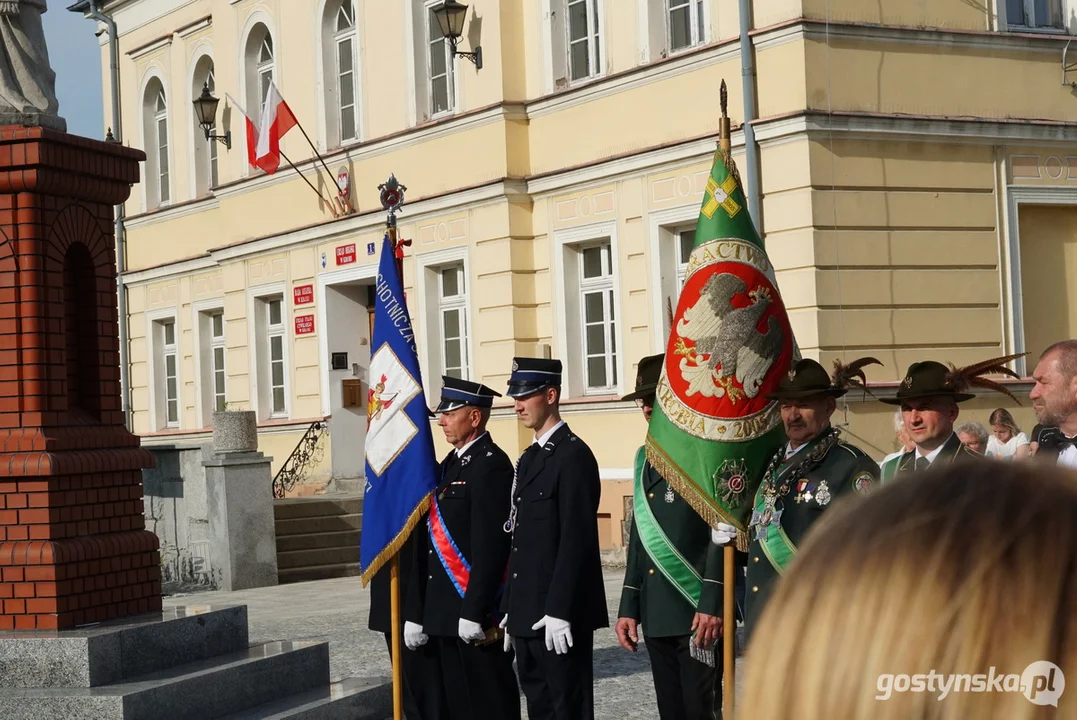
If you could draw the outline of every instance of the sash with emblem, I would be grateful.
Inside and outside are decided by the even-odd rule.
[[[696,227],[695,240],[673,320],[645,446],[649,462],[711,526],[721,521],[739,528],[737,546],[746,550],[745,522],[763,469],[785,438],[777,402],[763,397],[775,388],[799,356],[773,268],[748,211],[740,180],[728,149],[727,129],[715,154]],[[729,123],[723,112],[723,129]]]
[[[655,518],[651,509],[644,486],[644,469],[646,461],[645,447],[640,447],[636,454],[633,510],[637,531],[643,547],[650,558],[666,578],[694,609],[698,606],[702,590],[702,579],[695,567],[685,558],[668,537]]]

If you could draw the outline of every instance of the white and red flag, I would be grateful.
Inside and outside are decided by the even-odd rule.
[[[268,174],[272,174],[278,169],[281,157],[280,150],[280,138],[298,123],[290,108],[281,96],[274,83],[270,81],[259,122],[255,123],[247,112],[229,95],[230,102],[245,116],[248,156],[248,161],[251,166],[262,170]]]

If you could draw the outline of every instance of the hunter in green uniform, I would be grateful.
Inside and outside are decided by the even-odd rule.
[[[722,586],[722,550],[710,542],[710,527],[669,485],[647,461],[643,447],[638,448],[635,459],[634,508],[626,571],[616,626],[617,638],[624,649],[636,652],[641,624],[651,663],[660,719],[665,720],[712,720],[720,716],[722,701],[722,652],[714,650],[714,641],[721,636]],[[654,404],[656,388],[662,368],[663,354],[643,358],[639,363],[635,391],[622,399],[636,401],[648,421]],[[707,663],[697,659],[699,642],[704,646]],[[689,646],[697,641],[696,652]]]
[[[948,464],[956,461],[979,460],[984,458],[963,446],[953,429],[959,415],[958,403],[976,397],[968,390],[973,386],[989,388],[1014,397],[1003,386],[979,376],[988,373],[1006,374],[1016,378],[1018,374],[1001,364],[1018,356],[1007,356],[986,361],[960,369],[950,368],[936,361],[927,361],[912,363],[894,398],[883,398],[880,402],[901,407],[905,429],[916,447],[899,457],[893,476],[898,477],[909,472],[925,470],[935,464]]]
[[[782,420],[789,442],[775,454],[766,470],[755,497],[755,503],[748,529],[749,540],[745,618],[746,635],[750,639],[776,581],[792,560],[809,529],[835,499],[850,492],[864,494],[878,483],[879,468],[875,462],[859,448],[841,441],[839,431],[831,426],[830,419],[836,408],[836,399],[846,393],[849,381],[840,369],[832,382],[825,369],[815,360],[803,359],[796,364],[792,373],[782,381],[775,392],[766,396],[779,401]],[[735,535],[734,527],[720,523],[712,533],[712,541],[717,544],[729,542]],[[870,359],[849,364],[862,377],[859,367]]]

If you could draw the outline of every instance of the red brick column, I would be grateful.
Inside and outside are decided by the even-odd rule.
[[[112,205],[124,202],[138,177],[141,151],[42,129],[0,126],[0,604],[0,629],[59,629],[161,609],[158,539],[144,528],[141,473],[154,459],[125,428],[120,396],[116,269]]]

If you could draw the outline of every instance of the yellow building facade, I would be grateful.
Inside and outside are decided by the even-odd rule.
[[[323,460],[293,492],[310,492],[362,476],[365,404],[345,388],[359,380],[366,401],[371,291],[386,223],[377,189],[392,173],[408,188],[398,231],[410,241],[403,267],[428,401],[435,405],[442,374],[452,373],[504,390],[514,355],[551,355],[565,363],[564,417],[598,456],[604,482],[600,523],[606,547],[620,546],[633,456],[646,431],[639,410],[618,398],[632,389],[638,358],[665,350],[667,298],[674,306],[716,141],[720,82],[728,82],[735,159],[760,187],[763,208],[755,208],[801,352],[825,363],[872,354],[885,364],[867,369],[877,395],[891,393],[911,362],[929,358],[961,364],[1016,351],[1032,355],[1014,366],[1025,376],[1048,343],[1077,335],[1077,216],[1077,99],[1062,61],[1077,5],[1069,0],[941,3],[900,0],[754,0],[750,5],[758,168],[745,166],[739,3],[732,0],[472,0],[459,51],[482,48],[482,67],[452,53],[425,0],[113,0],[99,3],[119,26],[122,141],[147,151],[142,181],[126,205],[125,273],[132,427],[147,445],[206,441],[214,410],[226,405],[258,412],[261,449],[280,467],[312,422],[327,421]],[[287,162],[271,176],[248,166],[243,108],[256,116],[271,79],[328,166],[321,166],[299,128],[285,135],[281,150],[322,193],[321,200]],[[850,439],[878,459],[894,449],[892,408],[851,392],[836,418]],[[191,105],[206,84],[221,99],[216,132],[232,131],[232,148],[205,140]],[[494,407],[491,434],[512,456],[531,440],[503,398]],[[1029,405],[985,395],[963,406],[962,418],[984,422],[993,406],[1011,407],[1026,432],[1034,422]],[[350,179],[350,214],[333,212],[334,174],[344,167]],[[109,72],[108,34],[102,36],[102,68]],[[1027,396],[1028,382],[1012,384],[1017,397]]]

